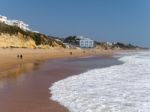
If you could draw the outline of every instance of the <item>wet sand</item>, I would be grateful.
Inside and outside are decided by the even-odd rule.
[[[80,58],[60,59],[55,59],[43,62],[38,62],[23,64],[9,71],[1,73],[0,75],[3,76],[0,80],[0,112],[68,112],[68,110],[64,107],[55,102],[50,99],[51,95],[49,90],[48,88],[55,82],[64,78],[81,73],[94,68],[98,68],[105,67],[118,64],[122,63],[111,57],[88,57],[86,58]]]
[[[96,55],[112,55],[112,52],[115,52],[111,50],[105,50],[89,49],[84,50],[82,49],[32,49],[14,48],[10,48],[4,49],[0,48],[0,72],[3,71],[7,71],[5,70],[11,69],[15,67],[16,67],[21,64],[33,62],[46,60],[49,59],[64,58],[69,57],[67,58],[87,56]],[[21,55],[22,53],[23,57],[22,59],[18,59],[17,55]],[[70,55],[70,52],[72,52],[72,55]],[[86,52],[83,52],[84,51]]]

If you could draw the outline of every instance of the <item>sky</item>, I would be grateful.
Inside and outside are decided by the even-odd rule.
[[[29,25],[31,29],[38,31],[45,34],[55,36],[62,37],[66,37],[72,35],[76,35],[83,36],[99,41],[108,41],[112,42],[116,41],[135,44],[135,45],[139,45],[145,47],[150,47],[150,0],[0,0],[0,15],[6,16],[10,19],[15,19],[22,20]]]

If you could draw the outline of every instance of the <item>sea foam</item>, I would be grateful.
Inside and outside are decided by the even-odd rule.
[[[125,63],[121,65],[117,65],[105,68],[91,70],[81,74],[64,79],[54,83],[53,86],[49,88],[51,91],[52,95],[51,99],[58,102],[62,105],[69,109],[70,112],[149,112],[150,110],[150,52],[140,52],[142,53],[137,53],[133,55],[129,55],[121,57],[119,60],[124,62]]]

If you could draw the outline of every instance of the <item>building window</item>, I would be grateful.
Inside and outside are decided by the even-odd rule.
[[[90,48],[93,47],[93,41],[91,40],[80,40],[80,47]]]

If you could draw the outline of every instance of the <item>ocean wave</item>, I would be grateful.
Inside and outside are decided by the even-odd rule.
[[[149,112],[150,108],[150,56],[150,52],[142,52],[133,55],[129,55],[121,57],[119,60],[124,62],[124,64],[120,65],[115,65],[110,67],[98,69],[91,70],[81,74],[74,76],[72,76],[54,83],[52,87],[49,88],[51,92],[52,96],[51,99],[58,102],[68,108],[70,112]]]

